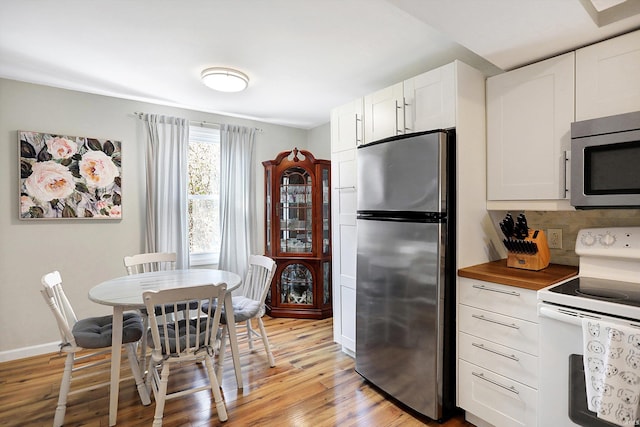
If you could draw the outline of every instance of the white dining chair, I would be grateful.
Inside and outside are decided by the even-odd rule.
[[[235,324],[237,328],[245,328],[250,351],[254,351],[253,342],[253,336],[261,337],[270,367],[275,367],[275,359],[269,345],[268,337],[262,319],[265,313],[265,302],[276,267],[275,261],[268,257],[260,255],[251,255],[249,259],[249,265],[247,273],[241,287],[232,298]],[[218,369],[218,377],[222,378],[222,369],[227,336],[228,332],[226,314],[221,317],[221,327]],[[255,319],[258,325],[259,333],[253,327],[251,322]]]
[[[40,291],[54,316],[61,336],[60,353],[67,353],[59,392],[59,396],[54,418],[54,427],[63,426],[68,396],[108,386],[109,382],[94,384],[81,388],[71,390],[72,380],[79,384],[83,378],[96,375],[95,370],[87,371],[87,369],[105,365],[104,370],[109,372],[111,359],[102,355],[110,355],[111,350],[113,316],[92,317],[83,319],[78,319],[63,289],[61,275],[57,270],[42,276],[41,282],[44,288]],[[143,335],[143,324],[140,316],[135,313],[125,313],[123,320],[122,340],[142,403],[146,405],[150,404],[150,399],[136,357],[136,344]],[[95,350],[89,353],[86,349]]]
[[[222,303],[226,292],[226,284],[222,283],[215,285],[211,284],[178,289],[167,289],[159,291],[147,291],[142,294],[147,311],[151,314],[159,308],[160,312],[158,316],[149,316],[151,337],[149,342],[152,349],[146,383],[151,386],[156,402],[153,427],[161,427],[166,400],[208,389],[212,392],[219,420],[224,422],[228,418],[224,401],[221,394],[219,382],[214,369],[213,362],[216,334],[219,329]],[[168,393],[169,376],[173,365],[182,366],[191,362],[197,365],[204,361],[209,384],[198,386],[179,387],[179,391]],[[175,316],[168,316],[167,308],[173,306],[174,311],[181,305],[193,305],[197,306],[198,314],[202,311],[207,315],[189,319],[179,319]],[[203,308],[204,303],[207,308]]]
[[[143,253],[124,257],[123,261],[128,275],[136,274],[159,271],[175,270],[175,266],[177,261],[177,257],[176,253],[168,252],[154,252],[152,253]],[[140,345],[140,350],[139,363],[143,372],[146,370],[147,342],[147,334],[145,333],[142,338]],[[145,332],[148,328],[148,315],[145,309],[139,311],[143,321],[143,325]],[[185,310],[182,306],[180,310]]]
[[[174,270],[177,259],[176,253],[168,252],[157,252],[153,253],[143,253],[124,257],[124,264],[128,274],[135,274],[147,272],[159,271]]]

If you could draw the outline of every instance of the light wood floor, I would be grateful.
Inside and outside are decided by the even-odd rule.
[[[269,368],[260,343],[256,345],[257,353],[249,353],[246,343],[241,343],[241,359],[245,385],[243,390],[237,390],[230,358],[226,360],[222,387],[229,418],[224,424],[219,422],[210,394],[205,391],[168,401],[165,408],[164,426],[297,426],[432,426],[441,425],[447,427],[473,426],[458,416],[442,424],[414,415],[391,401],[365,382],[354,370],[354,360],[342,352],[339,346],[332,341],[332,319],[319,320],[275,319],[265,316],[265,322],[276,360],[277,367]],[[0,363],[0,426],[48,426],[52,424],[64,359],[58,353]],[[65,426],[108,426],[108,387],[70,397],[65,418]],[[153,417],[154,403],[146,407],[141,405],[132,380],[126,380],[121,385],[118,418],[118,426],[149,426]],[[172,373],[169,381],[193,381],[194,375],[203,380],[204,371],[190,366]]]

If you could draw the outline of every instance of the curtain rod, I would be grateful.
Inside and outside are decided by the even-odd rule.
[[[195,121],[189,120],[187,119],[191,125],[198,125],[202,127],[218,127],[222,125],[219,123],[210,122],[202,121]],[[140,119],[147,113],[139,112],[134,112],[133,114]],[[254,127],[255,131],[259,133],[262,133],[264,129],[260,128]]]

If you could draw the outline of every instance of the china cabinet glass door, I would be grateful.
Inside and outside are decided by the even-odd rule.
[[[272,208],[272,200],[271,175],[271,171],[267,169],[266,174],[266,193],[265,198],[266,208],[266,212],[271,212]],[[266,221],[265,225],[266,229],[265,245],[267,254],[271,253],[272,249],[271,235],[272,233],[272,226],[271,215],[266,215]]]
[[[304,264],[298,263],[286,265],[281,274],[280,302],[288,304],[313,304],[313,277],[312,273]]]
[[[312,178],[309,172],[302,168],[293,167],[288,169],[282,174],[280,184],[280,250],[284,253],[311,253],[313,241],[312,232],[313,228],[312,201]]]
[[[322,239],[322,252],[325,256],[330,253],[330,204],[330,192],[329,183],[330,169],[326,168],[322,170],[321,180],[322,198]]]

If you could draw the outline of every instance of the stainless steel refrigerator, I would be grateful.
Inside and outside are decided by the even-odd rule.
[[[358,147],[356,315],[356,371],[372,384],[410,408],[432,419],[441,420],[448,418],[455,407],[454,387],[455,365],[455,279],[455,131],[450,129],[410,134],[374,142]]]

